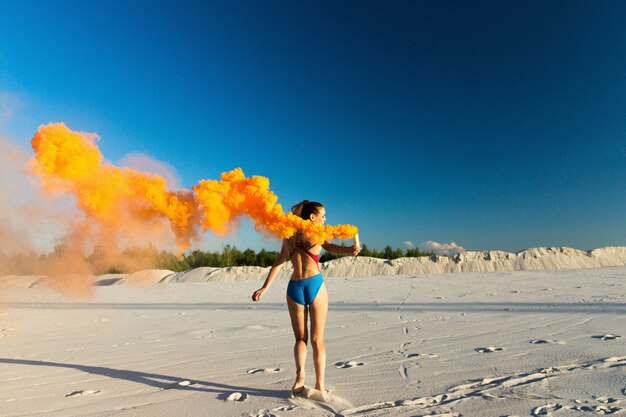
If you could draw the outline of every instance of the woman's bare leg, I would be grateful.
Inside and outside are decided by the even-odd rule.
[[[296,379],[292,388],[292,392],[298,392],[304,387],[305,371],[305,364],[307,353],[308,332],[307,331],[307,317],[308,309],[304,306],[297,303],[292,300],[287,296],[287,302],[294,334],[295,338],[294,353],[294,357],[296,365]]]
[[[326,355],[324,341],[324,334],[328,310],[328,294],[325,283],[323,283],[316,297],[310,306],[311,328],[311,338],[313,350],[313,357],[316,376],[316,382],[315,389],[325,393],[325,369]]]

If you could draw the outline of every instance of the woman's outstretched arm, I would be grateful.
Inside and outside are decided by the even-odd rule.
[[[252,301],[260,301],[261,296],[268,290],[272,282],[278,274],[284,265],[286,261],[288,256],[288,252],[287,241],[283,238],[280,254],[274,262],[266,279],[262,287],[254,292],[252,296]]]
[[[321,246],[327,251],[336,254],[351,254],[355,256],[361,251],[361,248],[353,245],[351,246],[346,246],[333,244],[327,241]]]

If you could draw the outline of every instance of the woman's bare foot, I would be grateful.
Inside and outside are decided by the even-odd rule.
[[[324,388],[320,390],[316,388],[314,389],[309,389],[307,393],[307,398],[308,398],[321,402],[328,402],[328,396],[329,392],[328,390]]]
[[[303,371],[302,373],[298,374],[297,375],[296,379],[292,388],[292,392],[294,395],[301,394],[304,390],[304,385],[305,375]]]

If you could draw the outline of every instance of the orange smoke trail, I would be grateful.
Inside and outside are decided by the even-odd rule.
[[[93,143],[97,135],[73,132],[61,123],[51,123],[38,129],[31,142],[35,155],[32,170],[41,178],[44,189],[72,193],[77,197],[77,205],[91,218],[95,219],[102,228],[103,235],[127,234],[137,230],[137,225],[147,226],[161,219],[167,219],[176,237],[178,247],[181,252],[188,248],[191,240],[197,238],[197,225],[199,213],[191,192],[184,190],[177,192],[169,192],[164,178],[158,175],[143,173],[127,168],[120,168],[104,162],[98,147]]]
[[[193,187],[193,193],[185,189],[175,192],[167,191],[167,184],[164,178],[158,175],[139,172],[129,168],[120,168],[104,161],[98,148],[94,143],[97,135],[73,132],[61,123],[51,123],[38,129],[31,142],[35,155],[32,165],[33,172],[39,176],[45,189],[71,193],[77,197],[77,206],[98,223],[104,235],[113,236],[135,234],[141,225],[148,226],[164,219],[168,221],[177,241],[178,248],[181,253],[189,247],[192,241],[197,239],[199,227],[223,235],[229,232],[238,217],[246,214],[253,219],[257,230],[279,238],[290,237],[300,228],[311,241],[319,244],[335,238],[352,238],[359,230],[353,225],[322,226],[310,221],[306,221],[291,213],[285,214],[275,194],[269,190],[269,179],[260,176],[246,177],[240,168],[222,174],[221,180],[203,180]]]
[[[323,226],[313,222],[304,220],[290,212],[285,215],[281,205],[277,204],[278,198],[274,193],[269,190],[269,179],[261,176],[246,177],[241,169],[237,168],[229,172],[223,173],[221,181],[213,180],[204,180],[192,188],[198,201],[204,207],[202,225],[204,230],[210,229],[216,233],[221,234],[227,233],[233,220],[242,215],[247,215],[252,218],[258,231],[264,231],[271,235],[280,238],[290,237],[300,228],[313,243],[322,244],[326,240],[331,240],[335,238],[352,238],[359,230],[353,225]]]

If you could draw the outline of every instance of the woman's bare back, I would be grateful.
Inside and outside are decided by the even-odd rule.
[[[317,255],[322,251],[322,245],[312,245],[307,239],[300,236],[295,236],[287,240],[287,241],[290,252],[290,257],[294,270],[291,279],[296,280],[304,279],[320,273],[320,270],[318,265],[313,258],[306,253],[306,250],[312,254]]]

